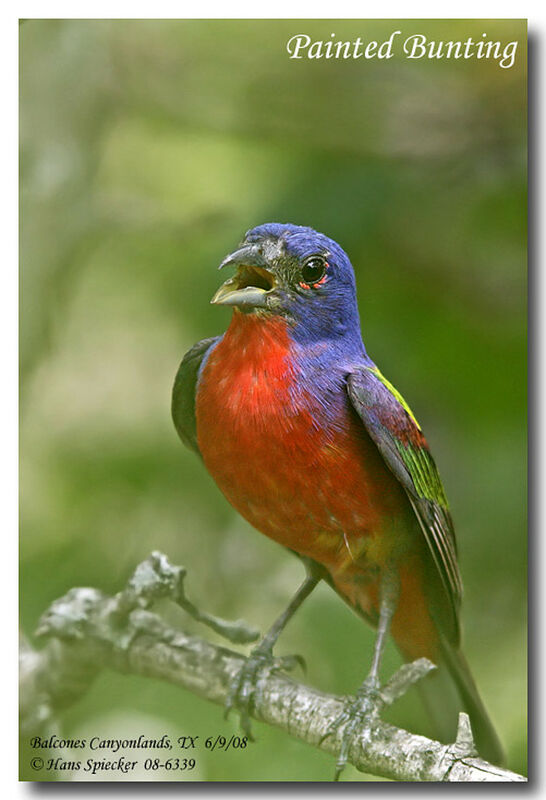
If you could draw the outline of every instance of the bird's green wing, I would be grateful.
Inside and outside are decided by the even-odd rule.
[[[457,560],[455,535],[446,497],[438,471],[420,427],[410,408],[398,392],[381,373],[377,366],[361,366],[348,376],[347,383],[349,396],[354,407],[389,468],[405,489],[426,540],[452,610],[451,639],[458,639],[458,614],[462,592],[462,587]]]
[[[220,337],[214,337],[202,340],[193,346],[185,355],[178,370],[173,387],[171,408],[173,421],[177,431],[183,443],[200,455],[197,439],[195,411],[195,404],[196,390],[200,371],[204,360],[213,346],[219,341]]]

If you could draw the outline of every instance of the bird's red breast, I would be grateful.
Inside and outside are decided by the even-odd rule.
[[[196,417],[199,448],[207,468],[231,504],[256,528],[281,544],[326,566],[337,589],[351,604],[373,619],[378,607],[377,589],[379,573],[387,560],[404,555],[407,576],[401,572],[402,592],[421,593],[420,562],[416,550],[415,521],[404,491],[387,467],[347,400],[340,372],[339,386],[333,377],[330,397],[318,396],[306,387],[312,386],[312,357],[302,367],[302,357],[290,335],[288,324],[282,317],[267,317],[235,311],[230,327],[208,357],[200,377],[196,400]],[[393,635],[405,625],[393,620]],[[408,630],[413,642],[416,636]]]

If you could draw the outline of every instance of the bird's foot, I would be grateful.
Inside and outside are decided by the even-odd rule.
[[[413,662],[405,664],[381,687],[376,676],[370,675],[363,683],[354,697],[347,698],[342,712],[328,728],[321,741],[338,732],[343,727],[340,750],[336,762],[334,781],[338,781],[343,770],[346,766],[351,749],[357,741],[361,744],[369,739],[384,707],[390,705],[401,696],[414,684],[435,668],[434,664],[424,657]]]
[[[356,740],[366,739],[370,736],[384,703],[380,690],[378,678],[370,676],[364,682],[358,690],[355,696],[347,698],[342,712],[329,727],[321,741],[329,736],[334,735],[343,727],[340,750],[337,758],[334,777],[334,781],[338,781],[341,774],[347,763],[350,750]]]
[[[225,705],[224,719],[227,718],[232,709],[238,710],[240,715],[240,725],[243,732],[251,741],[255,741],[251,729],[250,717],[257,698],[260,693],[262,684],[272,672],[293,670],[298,665],[305,671],[305,662],[302,656],[296,655],[277,657],[273,656],[272,650],[263,648],[259,645],[253,649],[238,673],[234,677],[230,685]]]

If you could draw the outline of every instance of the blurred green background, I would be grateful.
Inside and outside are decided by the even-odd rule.
[[[50,602],[77,584],[117,592],[139,561],[158,548],[188,568],[189,595],[206,610],[266,628],[287,602],[303,574],[296,559],[249,527],[228,505],[197,458],[181,446],[170,420],[170,389],[180,358],[195,341],[224,331],[230,311],[208,305],[220,280],[215,268],[249,228],[268,220],[312,225],[342,243],[355,265],[364,336],[369,352],[387,377],[402,391],[423,424],[442,474],[455,518],[465,590],[463,621],[466,653],[516,771],[526,771],[526,30],[523,21],[252,21],[142,21],[28,20],[20,29],[21,81],[21,610],[23,630],[30,635]],[[133,733],[207,736],[236,731],[236,714],[225,723],[220,708],[159,682],[104,672],[88,695],[62,717],[62,733],[69,736]],[[324,586],[310,599],[281,638],[278,653],[303,653],[308,664],[307,681],[327,691],[346,693],[356,689],[369,665],[373,634]],[[384,40],[396,29],[444,40],[487,37],[519,43],[515,67],[503,70],[493,61],[296,61],[288,59],[284,44],[293,33],[306,32],[313,38]],[[332,758],[255,722],[256,744],[246,751],[223,754],[200,751],[192,780],[332,780]],[[418,697],[407,696],[389,717],[410,730],[426,729]],[[386,676],[400,661],[392,645],[383,668]],[[171,610],[176,623],[210,635]],[[349,768],[344,780],[374,780]]]

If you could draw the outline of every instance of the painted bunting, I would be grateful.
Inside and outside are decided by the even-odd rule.
[[[324,579],[351,608],[377,629],[372,666],[352,705],[340,718],[350,735],[373,711],[379,685],[379,666],[386,635],[389,631],[405,660],[427,657],[439,668],[421,682],[422,693],[440,739],[453,742],[459,711],[468,711],[480,755],[500,764],[503,751],[460,648],[459,616],[461,587],[453,525],[442,483],[420,426],[407,403],[368,356],[361,336],[354,272],[348,256],[335,241],[308,227],[271,223],[249,230],[240,247],[221,262],[220,268],[234,266],[236,271],[218,290],[210,302],[234,307],[231,323],[224,335],[198,342],[184,357],[174,383],[172,408],[174,423],[183,442],[198,452],[225,497],[255,528],[304,558],[308,575],[291,603],[252,654],[256,668],[272,657],[272,647],[287,621],[320,580]],[[228,705],[248,705],[248,670],[234,688]],[[337,766],[336,779],[346,761],[349,742],[346,735]]]

